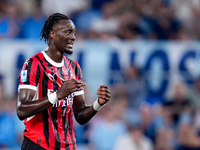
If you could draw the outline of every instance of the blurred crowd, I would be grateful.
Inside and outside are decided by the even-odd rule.
[[[74,120],[74,124],[79,150],[177,150],[200,150],[200,77],[193,79],[192,85],[188,85],[181,81],[174,84],[170,92],[162,97],[158,97],[157,101],[153,103],[149,99],[144,76],[140,68],[133,64],[121,72],[123,82],[117,83],[110,85],[112,95],[112,99],[88,124],[80,126]],[[200,26],[198,22],[200,18],[200,0],[73,0],[6,0],[0,0],[0,39],[23,39],[38,40],[41,29],[47,16],[55,12],[63,13],[69,16],[74,22],[77,28],[77,40],[87,39],[110,40],[135,40],[139,39],[152,40],[200,40]],[[23,138],[22,134],[24,127],[23,123],[19,121],[16,115],[16,95],[9,97],[5,96],[2,81],[1,75],[0,78],[0,149],[10,150],[19,149]],[[93,100],[89,100],[89,104]]]
[[[38,40],[41,29],[46,18],[51,14],[55,12],[63,13],[70,17],[74,22],[77,28],[77,39],[101,39],[105,40],[110,39],[120,39],[124,40],[135,39],[160,40],[196,40],[200,38],[200,28],[196,20],[200,19],[200,0],[124,0],[76,0],[72,1],[68,0],[14,0],[0,0],[0,38],[36,39]]]
[[[111,100],[88,124],[81,126],[75,123],[75,128],[77,135],[77,140],[78,144],[83,146],[83,150],[137,150],[200,150],[200,77],[194,78],[193,83],[189,85],[181,81],[182,80],[175,82],[171,88],[169,93],[163,95],[155,100],[155,97],[148,95],[147,88],[144,75],[141,70],[133,64],[133,65],[125,69],[122,73],[123,82],[110,85],[112,96]]]

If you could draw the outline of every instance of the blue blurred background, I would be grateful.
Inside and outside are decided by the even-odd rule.
[[[16,110],[18,79],[22,66],[25,60],[36,53],[44,50],[48,46],[41,40],[39,36],[45,20],[49,15],[55,12],[59,12],[68,15],[73,21],[77,29],[76,39],[73,55],[68,56],[79,62],[83,72],[84,81],[88,84],[85,89],[87,104],[89,105],[93,103],[97,97],[96,90],[101,83],[109,85],[112,93],[112,100],[88,123],[82,126],[77,124],[74,119],[74,124],[77,140],[78,150],[196,150],[200,150],[200,41],[200,0],[72,0],[0,0],[0,149],[5,150],[19,150],[23,137],[23,133],[24,127],[23,122],[18,119],[16,114]]]

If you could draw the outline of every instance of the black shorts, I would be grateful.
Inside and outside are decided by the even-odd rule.
[[[41,147],[37,144],[32,141],[26,137],[24,135],[24,139],[22,143],[21,150],[45,150],[45,149]]]

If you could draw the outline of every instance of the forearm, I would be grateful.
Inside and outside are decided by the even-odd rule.
[[[34,115],[39,113],[48,108],[52,105],[49,101],[47,97],[45,97],[39,100],[29,101],[27,101],[19,102],[17,109],[17,114],[20,120],[22,120],[26,119],[26,118]]]
[[[100,105],[98,101],[98,99],[93,103],[94,104],[90,106],[86,106],[84,102],[82,100],[82,103],[78,103],[80,104],[78,105],[82,107],[77,107],[79,108],[78,110],[76,106],[73,105],[74,112],[75,116],[77,122],[82,125],[86,123],[95,115],[96,115],[96,113],[105,105]]]
[[[94,115],[98,112],[94,110],[93,107],[94,106],[86,106],[81,110],[83,111],[79,111],[81,112],[75,114],[75,117],[77,122],[82,125],[86,123],[94,116],[96,116]]]

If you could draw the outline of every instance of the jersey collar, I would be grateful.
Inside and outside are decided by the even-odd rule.
[[[62,67],[64,64],[64,59],[62,59],[62,62],[58,63],[52,60],[45,52],[46,51],[42,51],[42,53],[45,58],[48,62],[54,66],[58,67]]]

